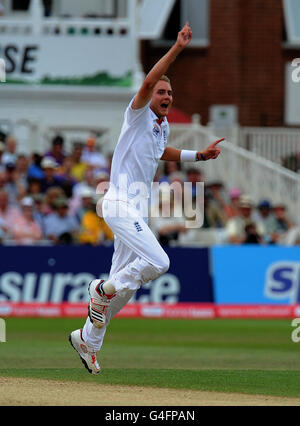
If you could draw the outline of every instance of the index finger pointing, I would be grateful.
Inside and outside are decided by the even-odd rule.
[[[222,138],[213,143],[212,145],[215,146],[226,139],[225,137]]]

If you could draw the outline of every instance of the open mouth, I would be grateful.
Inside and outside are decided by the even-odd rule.
[[[169,106],[170,105],[166,103],[162,103],[160,106],[164,109],[167,109]]]

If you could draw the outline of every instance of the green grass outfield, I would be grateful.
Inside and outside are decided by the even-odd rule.
[[[103,369],[99,376],[91,376],[83,367],[77,355],[68,342],[68,335],[72,330],[82,327],[84,320],[78,319],[28,319],[7,318],[6,323],[6,343],[0,343],[0,376],[24,377],[112,384],[149,386],[210,391],[233,392],[291,397],[300,397],[300,343],[293,343],[291,339],[292,326],[290,320],[183,320],[117,319],[113,320],[107,332],[104,344],[98,358]]]

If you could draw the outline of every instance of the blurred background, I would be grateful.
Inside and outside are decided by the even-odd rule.
[[[193,31],[193,40],[169,70],[175,101],[169,116],[171,131],[168,145],[183,149],[202,149],[217,138],[226,136],[218,161],[190,164],[160,163],[155,181],[191,185],[193,200],[196,182],[205,182],[203,227],[187,230],[184,217],[152,218],[149,224],[170,256],[171,268],[167,275],[142,288],[121,315],[128,316],[212,317],[219,316],[294,316],[299,297],[300,191],[300,58],[300,24],[300,4],[298,0],[137,0],[0,0],[0,57],[5,64],[0,85],[0,315],[44,315],[35,309],[40,304],[53,304],[45,315],[85,315],[86,287],[91,278],[108,275],[113,249],[113,234],[96,212],[97,184],[109,181],[111,160],[121,127],[125,108],[138,89],[145,75],[174,42],[181,27],[189,20]],[[164,194],[160,194],[151,201],[163,208]]]

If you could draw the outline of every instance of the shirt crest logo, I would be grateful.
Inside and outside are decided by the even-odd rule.
[[[157,125],[158,124],[154,124],[153,129],[153,134],[156,138],[157,137],[160,135],[160,131]]]
[[[138,223],[140,222],[135,222],[134,225],[137,231],[138,232],[144,231],[143,230],[140,224]]]

